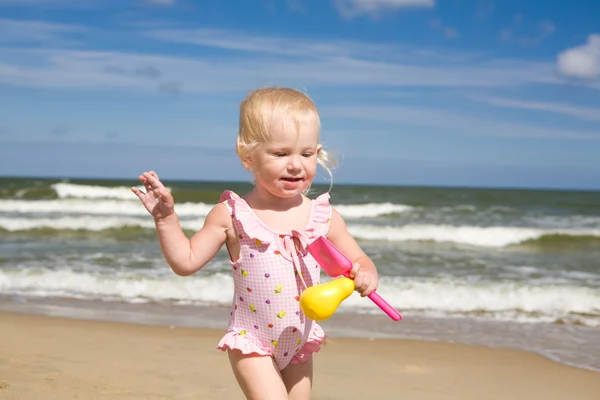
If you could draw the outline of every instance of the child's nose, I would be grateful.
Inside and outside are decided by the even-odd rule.
[[[302,165],[300,158],[301,157],[294,156],[290,158],[290,163],[289,161],[288,168],[291,170],[297,170],[301,169]]]

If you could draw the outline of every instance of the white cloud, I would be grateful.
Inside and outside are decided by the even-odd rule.
[[[600,122],[600,108],[581,107],[577,107],[564,104],[544,102],[535,102],[495,97],[472,96],[473,100],[480,101],[493,105],[502,107],[526,109],[530,110],[543,111],[562,114],[574,117],[582,120]]]
[[[401,8],[414,7],[425,7],[432,8],[435,4],[435,0],[334,0],[334,3],[340,14],[345,18],[351,18],[363,14],[376,15],[383,11],[396,10]]]
[[[588,37],[586,44],[585,44],[568,49],[558,55],[557,60],[557,66],[560,73],[568,77],[587,79],[594,79],[600,77],[600,34],[593,34]]]

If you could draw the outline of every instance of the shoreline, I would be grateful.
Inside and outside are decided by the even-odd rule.
[[[9,400],[63,399],[67,398],[126,399],[193,398],[242,399],[225,354],[215,348],[224,331],[218,329],[166,326],[78,319],[0,311],[0,342],[4,344],[0,352],[0,397]],[[321,351],[315,355],[314,400],[375,398],[380,399],[417,398],[426,400],[441,399],[521,399],[542,398],[547,400],[572,398],[592,400],[600,393],[600,373],[564,365],[530,352],[453,343],[430,342],[407,339],[335,337],[328,339]]]
[[[434,343],[460,344],[534,353],[547,359],[564,365],[600,373],[600,355],[586,350],[600,345],[600,329],[570,325],[509,323],[494,321],[484,321],[460,318],[448,319],[407,316],[400,322],[392,322],[385,316],[378,314],[357,314],[338,311],[330,320],[320,322],[329,338],[345,338],[370,340],[389,339],[412,340]],[[50,298],[9,298],[0,296],[0,312],[16,313],[34,316],[49,316],[80,320],[97,321],[167,327],[217,330],[223,334],[227,327],[229,307],[221,305],[205,306],[190,306],[160,303],[138,303]]]

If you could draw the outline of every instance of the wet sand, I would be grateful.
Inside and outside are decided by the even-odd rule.
[[[52,317],[4,312],[0,312],[0,399],[12,400],[93,399],[244,399],[229,368],[226,355],[215,349],[223,330],[144,325]],[[343,399],[445,399],[533,399],[590,400],[600,398],[600,373],[559,364],[536,354],[514,350],[400,339],[364,339],[332,337],[315,357],[314,400]]]

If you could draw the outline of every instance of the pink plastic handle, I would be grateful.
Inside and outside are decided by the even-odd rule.
[[[397,311],[388,303],[377,293],[374,291],[368,295],[369,300],[370,299],[394,321],[398,321],[402,319],[401,314]]]

